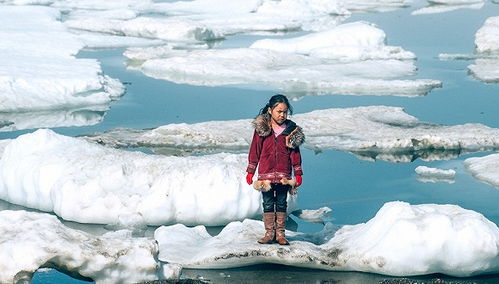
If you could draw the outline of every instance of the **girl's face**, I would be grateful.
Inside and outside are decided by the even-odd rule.
[[[271,121],[273,124],[282,125],[285,121],[287,118],[288,109],[285,103],[277,103],[273,108],[269,109],[269,112],[271,116]]]

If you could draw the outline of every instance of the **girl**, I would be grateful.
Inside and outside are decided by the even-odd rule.
[[[280,245],[290,245],[285,236],[285,227],[287,204],[287,196],[288,190],[301,185],[302,179],[301,157],[299,147],[304,141],[305,137],[300,127],[286,117],[292,113],[292,108],[287,98],[283,95],[278,94],[271,97],[269,101],[260,111],[253,123],[255,129],[249,153],[246,179],[248,184],[254,184],[255,189],[262,190],[263,204],[263,218],[266,234],[257,242],[267,244],[277,241]],[[253,182],[253,177],[258,165],[258,172],[257,181]],[[292,181],[291,174],[293,170],[296,180]]]

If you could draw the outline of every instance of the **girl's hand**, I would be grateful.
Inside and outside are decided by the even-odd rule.
[[[296,182],[296,187],[299,187],[302,183],[302,176],[295,176]]]
[[[251,185],[253,182],[253,174],[249,173],[247,173],[246,180],[249,185]]]

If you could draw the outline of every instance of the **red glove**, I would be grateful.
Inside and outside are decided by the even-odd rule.
[[[299,187],[302,183],[302,176],[298,175],[299,176],[295,176],[296,182],[296,187]]]
[[[253,174],[249,173],[247,173],[246,180],[249,185],[251,185],[253,182]]]

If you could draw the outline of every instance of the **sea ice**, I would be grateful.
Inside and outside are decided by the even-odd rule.
[[[425,166],[418,166],[415,170],[418,176],[417,177],[418,180],[424,182],[439,182],[441,181],[450,183],[454,183],[455,174],[456,174],[455,170],[450,169],[444,170],[445,169],[432,168]]]
[[[95,236],[82,231],[71,229],[63,225],[55,216],[44,213],[29,212],[22,210],[12,211],[4,210],[0,212],[0,283],[29,283],[35,271],[43,267],[56,268],[71,275],[78,275],[93,279],[97,283],[131,283],[149,281],[167,277],[176,278],[180,271],[178,270],[176,275],[167,269],[163,268],[156,260],[158,246],[153,239],[145,238],[132,238],[128,231],[111,232],[101,236]],[[164,267],[171,267],[166,263]]]
[[[364,107],[328,109],[293,115],[291,119],[303,128],[306,136],[305,148],[317,150],[330,149],[349,151],[367,158],[393,160],[392,155],[408,156],[403,161],[409,162],[418,157],[427,160],[452,158],[464,153],[499,149],[499,130],[479,124],[468,124],[448,126],[424,122],[408,114],[401,107],[377,106]],[[192,124],[169,124],[150,130],[116,129],[106,133],[90,135],[84,138],[114,147],[148,147],[157,153],[170,154],[202,153],[218,151],[247,151],[253,132],[250,119],[224,121],[211,121]]]
[[[473,175],[477,179],[492,185],[497,188],[499,188],[499,154],[492,154],[482,157],[475,157],[469,158],[464,161],[465,169]]]
[[[107,105],[111,100],[116,99],[124,93],[124,87],[119,81],[102,74],[99,63],[92,59],[77,59],[73,56],[84,46],[81,42],[65,28],[63,24],[58,20],[61,16],[59,11],[52,8],[37,6],[20,7],[16,6],[0,6],[0,16],[2,23],[0,30],[0,52],[2,56],[2,62],[0,66],[0,112],[12,112],[55,109],[68,109],[96,105]]]
[[[339,26],[329,30],[284,40],[263,40],[255,42],[251,48],[241,48],[181,51],[164,49],[157,53],[157,58],[146,58],[142,65],[137,61],[145,58],[138,48],[124,54],[134,61],[128,68],[137,69],[152,77],[180,83],[210,86],[237,84],[264,84],[280,89],[292,98],[310,94],[323,94],[327,93],[413,96],[424,96],[434,88],[442,86],[439,80],[422,79],[404,80],[400,78],[415,75],[414,54],[399,47],[384,46],[385,36],[384,32],[370,24],[362,22],[356,22]],[[140,58],[133,57],[138,54]]]
[[[183,225],[164,226],[156,229],[155,236],[159,243],[159,260],[179,264],[186,268],[227,268],[266,263],[273,263],[318,269],[342,271],[359,271],[398,276],[407,276],[439,273],[462,277],[499,271],[499,230],[496,225],[477,212],[464,209],[455,205],[441,205],[431,204],[413,205],[403,202],[389,202],[384,205],[373,218],[366,223],[344,226],[333,235],[334,231],[326,230],[330,236],[320,233],[322,242],[311,242],[307,240],[318,241],[318,238],[307,237],[291,231],[286,232],[291,246],[268,245],[262,246],[255,241],[264,233],[263,222],[251,220],[230,223],[216,236],[209,235],[203,226],[188,228]]]
[[[462,9],[473,9],[477,10],[483,8],[485,0],[428,0],[430,5],[426,7],[418,9],[412,12],[412,15],[431,14],[439,13],[443,13],[457,10]]]
[[[11,141],[5,147],[0,162],[0,198],[6,201],[27,207],[49,212],[53,212],[65,220],[83,223],[108,224],[126,227],[129,223],[135,226],[139,224],[156,225],[176,223],[191,225],[223,225],[235,220],[241,220],[262,215],[261,194],[246,183],[244,176],[247,162],[247,154],[222,154],[186,157],[167,157],[127,151],[109,148],[82,140],[57,134],[51,130],[41,129],[31,133],[22,135]],[[296,196],[288,196],[288,207],[290,212],[296,209]]]

